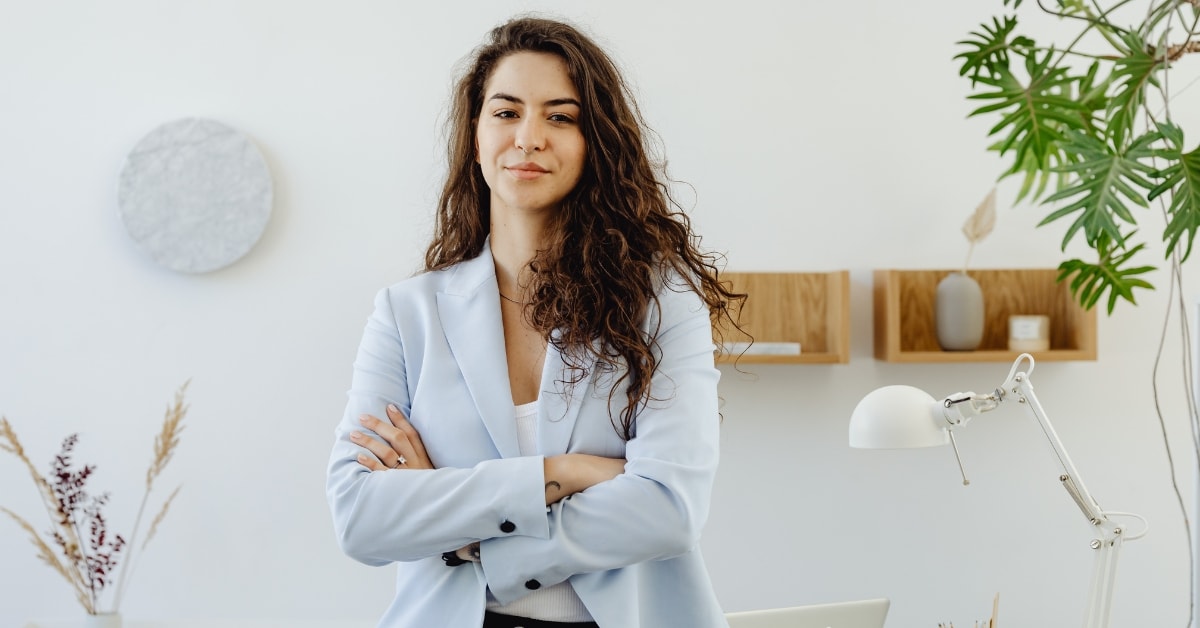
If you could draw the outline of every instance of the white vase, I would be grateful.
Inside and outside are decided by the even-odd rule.
[[[982,290],[974,279],[962,272],[953,272],[941,280],[937,287],[935,321],[939,345],[945,351],[969,351],[978,348],[983,338],[984,324],[984,308]]]
[[[83,624],[83,628],[122,628],[122,616],[118,613],[114,612],[110,613],[90,614],[86,615]]]

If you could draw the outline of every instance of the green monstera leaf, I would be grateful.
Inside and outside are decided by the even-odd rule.
[[[1078,212],[1079,215],[1066,232],[1062,243],[1063,249],[1082,230],[1089,245],[1094,247],[1103,234],[1120,247],[1124,242],[1120,222],[1136,226],[1137,219],[1130,208],[1131,204],[1144,208],[1148,205],[1146,194],[1156,186],[1150,179],[1157,171],[1152,160],[1163,153],[1154,146],[1162,138],[1158,132],[1147,133],[1138,138],[1124,151],[1110,142],[1075,131],[1068,131],[1060,145],[1061,149],[1071,155],[1071,163],[1057,169],[1072,174],[1072,184],[1045,199],[1044,203],[1051,204],[1061,200],[1072,199],[1069,203],[1055,210],[1040,222],[1039,227]]]
[[[1162,159],[1169,164],[1157,174],[1162,180],[1149,194],[1148,198],[1153,201],[1164,194],[1170,193],[1170,202],[1168,210],[1169,221],[1164,230],[1164,240],[1168,241],[1167,256],[1173,252],[1181,241],[1186,243],[1183,259],[1189,257],[1197,229],[1200,225],[1200,146],[1188,152],[1183,152],[1184,142],[1183,130],[1171,123],[1159,124],[1160,133],[1166,141],[1168,147],[1162,153]]]

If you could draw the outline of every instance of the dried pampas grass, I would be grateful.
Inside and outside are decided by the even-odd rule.
[[[183,429],[182,422],[189,407],[183,402],[190,379],[176,392],[173,405],[167,408],[160,433],[155,440],[153,461],[147,471],[146,480],[147,491],[152,487],[154,479],[158,477],[171,459],[175,450],[179,443],[179,435]]]
[[[184,398],[189,381],[185,382],[176,393],[173,405],[168,406],[161,430],[155,440],[153,455],[146,477],[145,488],[129,544],[120,534],[109,534],[103,509],[109,498],[108,492],[94,497],[86,492],[86,483],[96,467],[88,465],[73,470],[71,457],[79,435],[73,434],[64,439],[60,451],[53,460],[49,480],[33,465],[9,421],[0,416],[0,450],[11,453],[25,464],[39,492],[53,526],[48,533],[49,541],[26,520],[7,508],[0,508],[30,536],[39,558],[67,580],[80,603],[89,614],[100,614],[100,596],[118,574],[119,579],[110,612],[118,611],[126,582],[135,562],[154,535],[179,491],[178,486],[164,502],[153,520],[146,538],[136,553],[132,550],[155,480],[162,474],[177,448],[188,408]]]
[[[987,237],[994,228],[996,220],[995,204],[996,198],[996,190],[994,186],[989,193],[963,225],[962,230],[969,243],[968,253],[962,270],[965,275],[969,265],[970,259],[975,245]]]
[[[95,614],[96,612],[91,600],[87,593],[87,589],[77,570],[69,569],[64,563],[60,561],[52,548],[44,541],[31,524],[7,508],[0,507],[0,511],[8,515],[21,527],[27,532],[38,551],[38,558],[48,565],[71,583],[78,600],[90,614]]]

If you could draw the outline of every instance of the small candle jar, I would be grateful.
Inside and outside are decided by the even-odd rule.
[[[1008,346],[1009,350],[1027,352],[1046,351],[1050,349],[1049,332],[1049,317],[1044,315],[1014,315],[1009,317],[1009,331]]]

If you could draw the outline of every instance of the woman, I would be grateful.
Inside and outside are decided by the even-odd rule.
[[[718,458],[717,380],[711,324],[743,298],[719,283],[713,257],[697,251],[696,238],[649,159],[644,124],[615,65],[596,44],[569,24],[524,17],[495,28],[457,84],[450,119],[449,168],[423,273],[379,292],[359,349],[346,413],[337,431],[328,474],[328,495],[339,540],[346,554],[370,566],[399,562],[396,598],[379,625],[391,627],[570,626],[701,628],[726,625],[698,551]]]

